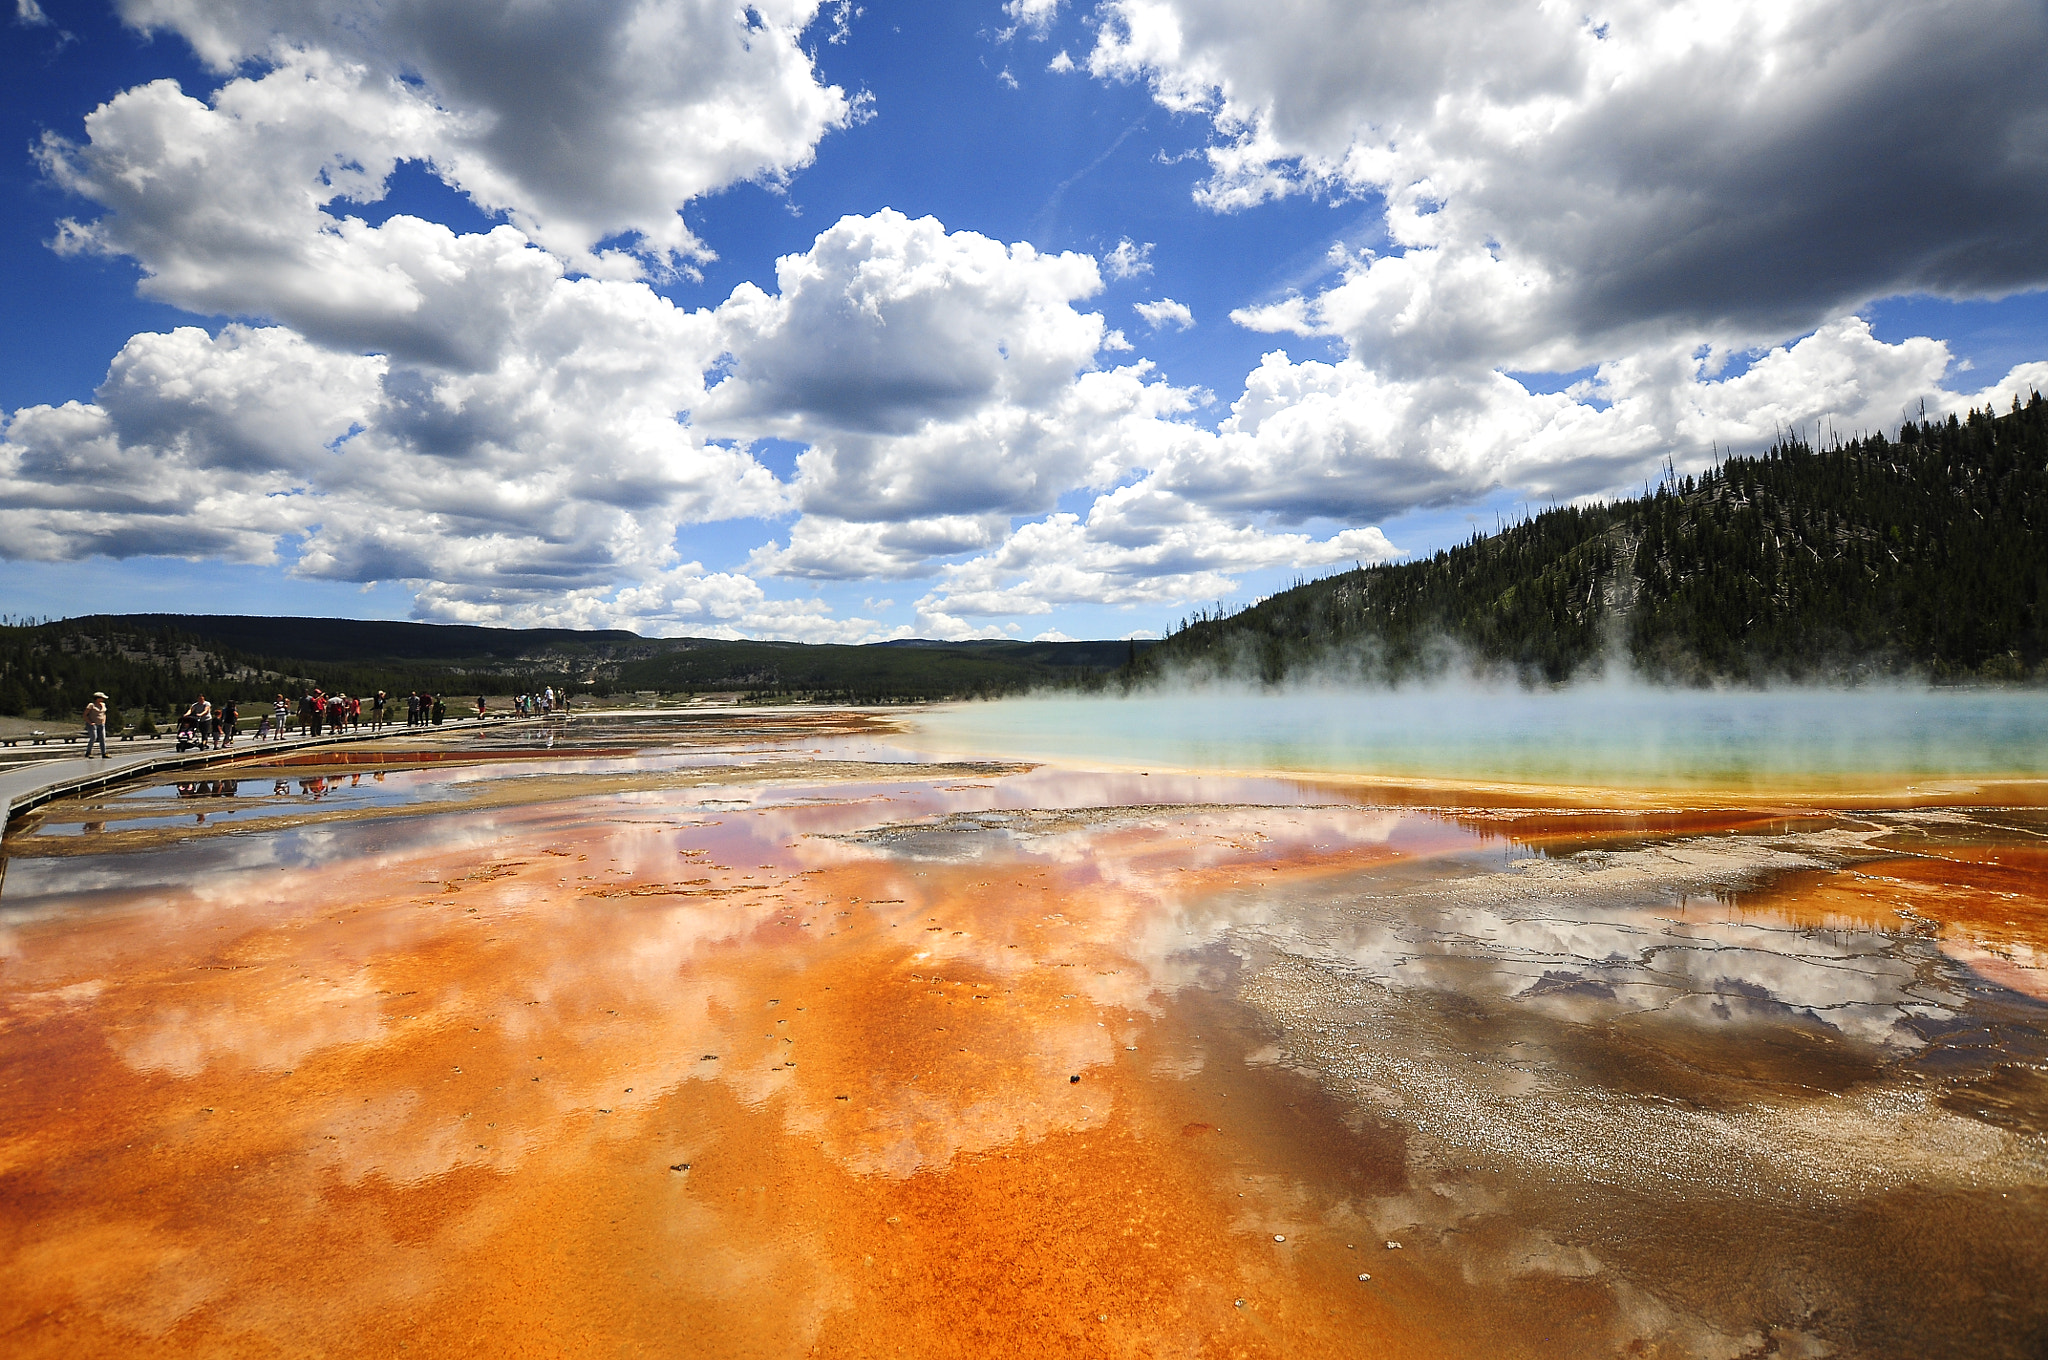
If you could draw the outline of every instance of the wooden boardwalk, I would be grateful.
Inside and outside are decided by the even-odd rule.
[[[380,730],[362,730],[341,736],[289,737],[281,741],[258,741],[246,736],[227,749],[177,752],[173,740],[150,741],[145,749],[132,749],[143,744],[112,743],[110,755],[105,758],[64,755],[0,768],[0,825],[51,799],[94,790],[134,776],[219,765],[258,754],[269,755],[372,741],[388,741],[418,730],[390,724]]]

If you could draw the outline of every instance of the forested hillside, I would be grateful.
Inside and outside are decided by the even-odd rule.
[[[1895,439],[1880,434],[1820,449],[1789,439],[1759,457],[1734,458],[1698,477],[1674,478],[1644,497],[1599,506],[1558,508],[1424,560],[1369,568],[1304,584],[1235,613],[1197,616],[1130,668],[1132,681],[1188,670],[1220,671],[1274,680],[1318,666],[1370,679],[1394,680],[1465,665],[1554,682],[1619,662],[1663,681],[1753,681],[1915,673],[1940,681],[2043,679],[2048,672],[2048,404],[2037,392],[2025,407],[1903,426]]]
[[[613,684],[622,689],[670,692],[743,691],[767,695],[798,694],[866,702],[951,697],[983,697],[1103,679],[1152,644],[1116,642],[1051,642],[893,643],[850,645],[685,640],[664,645],[651,655],[619,664]]]

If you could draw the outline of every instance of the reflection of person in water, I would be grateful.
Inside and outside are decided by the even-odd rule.
[[[285,779],[277,779],[274,784],[273,791],[273,796],[289,796],[289,781]]]

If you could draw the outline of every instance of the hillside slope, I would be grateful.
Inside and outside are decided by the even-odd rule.
[[[1126,671],[1133,682],[1190,669],[1242,674],[1271,682],[1318,666],[1381,681],[1439,672],[1460,664],[1553,683],[1621,660],[1654,679],[1696,682],[1914,673],[1938,680],[2043,678],[2048,636],[2048,403],[2037,393],[2024,408],[1903,426],[1895,440],[1878,434],[1818,451],[1796,440],[1615,504],[1559,508],[1423,560],[1350,572],[1298,586],[1233,614],[1196,616]]]

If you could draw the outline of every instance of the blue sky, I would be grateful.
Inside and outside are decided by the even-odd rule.
[[[731,7],[680,0],[529,6],[435,1],[16,3],[0,35],[0,248],[8,252],[0,374],[0,609],[19,615],[167,609],[343,615],[829,640],[1158,633],[1196,605],[1253,598],[1295,578],[1444,547],[1535,506],[1637,488],[1668,456],[1686,468],[1801,426],[1858,431],[2048,386],[2048,178],[2023,133],[2044,114],[2039,6],[1976,3],[1918,15],[1885,5],[1621,5],[1596,24],[1511,5],[1302,4],[1279,9],[1214,0]]]

